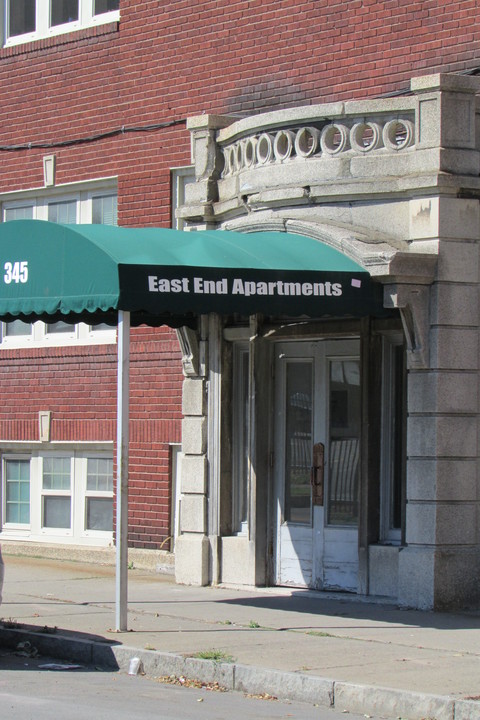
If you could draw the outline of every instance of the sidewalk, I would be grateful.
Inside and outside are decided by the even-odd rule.
[[[328,595],[300,590],[200,588],[175,585],[172,575],[129,570],[129,632],[115,633],[115,576],[113,567],[4,555],[5,577],[0,615],[6,622],[0,632],[0,645],[13,645],[28,636],[26,631],[45,628],[58,630],[28,637],[41,651],[72,660],[92,659],[97,665],[108,660],[124,670],[133,656],[139,656],[148,674],[196,676],[205,681],[217,680],[226,687],[334,706],[338,710],[359,712],[378,717],[447,720],[480,720],[480,614],[448,615],[401,609],[390,605],[364,602],[341,595]],[[234,660],[219,663],[191,659],[197,653],[211,650],[220,651]]]

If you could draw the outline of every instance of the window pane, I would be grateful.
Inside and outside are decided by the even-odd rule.
[[[106,323],[99,323],[91,327],[91,331],[106,331],[111,330],[115,327]]]
[[[249,352],[240,350],[235,360],[234,393],[234,412],[233,423],[234,429],[233,438],[235,458],[234,489],[235,494],[234,498],[235,502],[234,507],[235,514],[234,521],[234,529],[240,531],[248,519],[248,504],[247,500],[248,482],[248,463],[249,451],[248,438],[249,416]]]
[[[360,366],[358,360],[335,360],[330,363],[330,434],[329,457],[328,506],[328,523],[336,525],[356,525],[358,521],[359,461],[360,453],[360,411],[361,407],[360,378]]]
[[[44,496],[43,501],[43,527],[70,529],[71,525],[71,504],[70,497]]]
[[[76,224],[76,200],[71,201],[65,201],[48,204],[48,221],[57,223],[68,224]]]
[[[107,498],[90,498],[86,498],[86,529],[90,530],[113,531],[113,499]]]
[[[404,427],[404,414],[405,410],[404,395],[404,349],[402,345],[398,345],[393,348],[393,371],[392,375],[393,383],[393,399],[392,418],[393,422],[392,433],[392,479],[390,517],[390,528],[401,529],[403,509],[402,496],[402,484],[404,465],[405,448]]]
[[[311,494],[310,473],[312,458],[312,365],[308,362],[290,362],[287,366],[285,438],[286,457],[285,478],[285,520],[297,523],[311,523]]]
[[[27,336],[31,335],[32,331],[32,325],[28,323],[24,322],[20,320],[16,320],[5,324],[4,335],[10,337]]]
[[[29,460],[7,460],[5,463],[6,485],[6,523],[12,523],[28,524],[30,520],[30,464]]]
[[[62,321],[57,321],[59,322],[48,324],[46,326],[46,334],[57,333],[69,333],[73,332],[74,328],[73,324],[69,324]]]
[[[26,206],[19,206],[11,208],[6,208],[4,213],[5,221],[25,219],[33,219],[33,205],[28,205]]]
[[[97,15],[111,11],[118,10],[119,8],[119,0],[94,0],[94,15]]]
[[[43,489],[64,490],[70,490],[71,478],[70,480],[71,470],[71,463],[70,458],[49,458],[45,457],[43,461]]]
[[[54,26],[78,20],[79,16],[79,0],[51,0],[51,26]]]
[[[113,492],[113,459],[105,458],[88,458],[87,465],[87,491],[104,491]]]
[[[8,33],[9,37],[23,34],[35,31],[36,27],[35,4],[36,0],[10,0],[8,8],[9,8],[9,26]]]
[[[92,200],[92,224],[98,224],[117,225],[117,195],[108,195],[110,196],[94,197]]]

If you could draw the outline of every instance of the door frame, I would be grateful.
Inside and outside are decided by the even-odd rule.
[[[342,589],[350,591],[358,591],[358,542],[360,527],[360,516],[354,528],[347,525],[329,526],[325,521],[326,503],[322,506],[311,504],[311,524],[286,523],[283,516],[285,506],[284,487],[285,454],[282,437],[285,431],[285,419],[282,415],[286,389],[286,373],[278,361],[285,356],[294,362],[308,359],[312,365],[312,398],[324,395],[324,400],[313,404],[311,420],[312,426],[311,444],[322,441],[327,448],[326,463],[328,459],[330,379],[326,376],[331,360],[354,358],[359,360],[360,370],[360,399],[362,395],[361,348],[360,336],[337,336],[282,339],[275,342],[273,349],[275,367],[274,396],[274,427],[272,435],[274,443],[274,459],[272,470],[273,572],[272,581],[276,584],[323,589],[326,574],[324,565],[325,549],[331,550],[333,544],[332,539],[343,539],[347,553],[351,553],[351,533],[356,533],[354,558],[348,561],[350,578]],[[282,541],[287,547],[290,540],[292,545],[291,558],[286,554],[284,559],[292,568],[292,580],[282,577]],[[360,405],[359,416],[359,439],[362,439],[362,409]],[[296,558],[293,547],[296,543],[300,557]],[[359,461],[359,486],[361,489],[361,462]],[[328,477],[326,477],[325,498],[328,491]],[[286,353],[291,347],[292,353]],[[311,551],[311,560],[307,555]],[[342,573],[336,573],[339,578]],[[310,542],[311,550],[307,547]]]

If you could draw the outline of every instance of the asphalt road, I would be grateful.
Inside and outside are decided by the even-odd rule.
[[[48,720],[65,717],[72,720],[174,720],[263,720],[288,718],[295,720],[341,720],[364,720],[362,716],[345,714],[305,704],[282,702],[271,699],[246,697],[241,693],[177,686],[139,675],[131,676],[124,673],[103,671],[95,668],[81,667],[67,669],[68,663],[47,658],[18,657],[9,651],[0,649],[0,720]],[[58,665],[64,669],[47,668],[52,664]]]

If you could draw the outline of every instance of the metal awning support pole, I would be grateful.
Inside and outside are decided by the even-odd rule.
[[[130,313],[118,310],[117,348],[117,433],[116,520],[116,631],[127,631],[128,601],[128,471],[129,449],[129,372],[130,350]]]

